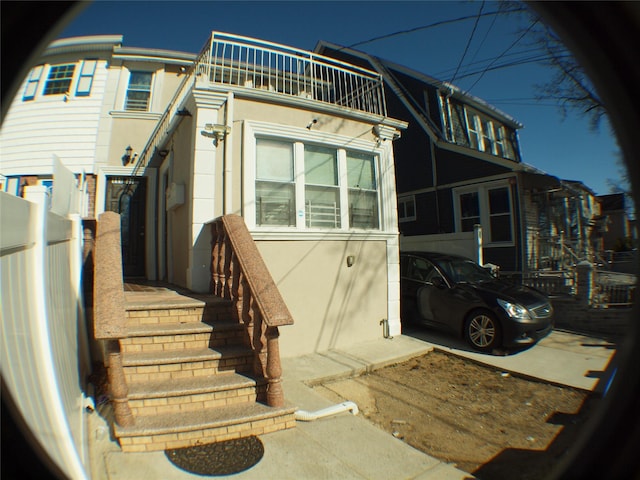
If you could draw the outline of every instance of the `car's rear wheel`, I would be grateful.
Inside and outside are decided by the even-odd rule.
[[[465,338],[473,348],[484,352],[488,352],[499,346],[501,341],[501,328],[499,323],[494,314],[490,312],[482,310],[477,310],[470,313],[465,324]]]

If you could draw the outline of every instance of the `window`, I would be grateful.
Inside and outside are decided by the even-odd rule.
[[[411,195],[406,197],[400,197],[398,200],[398,212],[399,222],[405,222],[412,221],[416,220],[416,215],[415,196]]]
[[[507,187],[488,189],[490,225],[490,242],[507,242],[512,240],[510,199],[509,190]]]
[[[480,212],[478,192],[471,192],[463,194],[459,195],[460,209],[461,231],[465,232],[474,230],[474,224],[480,224]]]
[[[305,185],[305,211],[306,227],[313,227],[339,228],[341,224],[340,203],[340,190],[338,184],[337,151],[326,147],[304,146]]]
[[[31,100],[35,97],[39,83],[44,67],[43,65],[38,65],[31,70],[28,77],[27,82],[23,96],[23,100]]]
[[[151,91],[152,73],[150,72],[131,71],[130,74],[129,82],[126,95],[125,110],[134,111],[148,111]]]
[[[454,190],[456,201],[457,231],[462,232],[474,231],[474,224],[480,224],[483,228],[483,237],[486,243],[509,243],[513,241],[513,223],[511,203],[511,190],[508,185],[497,183],[492,184],[469,187]]]
[[[44,90],[44,95],[64,94],[69,92],[75,68],[75,64],[65,64],[63,65],[59,65],[51,66]]]
[[[443,121],[443,127],[448,140],[458,145],[465,146],[501,157],[516,160],[517,142],[515,131],[509,128],[494,118],[485,115],[443,94],[440,97]]]
[[[255,207],[256,225],[322,229],[379,229],[378,190],[374,155],[350,151],[344,149],[279,140],[258,138],[256,142]]]
[[[350,227],[354,228],[377,229],[379,225],[378,220],[378,203],[374,161],[374,157],[368,154],[364,154],[347,152],[346,159],[347,160],[349,209]]]
[[[257,153],[256,176],[256,224],[261,225],[272,225],[295,226],[295,186],[293,182],[293,143],[265,140],[258,140],[256,148]]]
[[[80,73],[76,90],[76,96],[87,96],[90,94],[93,80],[97,64],[97,60],[83,60],[80,70]]]

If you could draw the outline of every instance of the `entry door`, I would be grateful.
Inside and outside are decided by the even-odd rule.
[[[146,177],[107,177],[107,194],[106,209],[121,214],[121,237],[123,264],[123,272],[125,277],[145,277],[145,235]]]

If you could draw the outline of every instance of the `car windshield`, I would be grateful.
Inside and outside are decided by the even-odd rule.
[[[453,258],[455,259],[438,260],[438,264],[443,271],[450,277],[453,282],[458,283],[475,283],[494,280],[495,279],[489,271],[481,267],[477,264],[470,260]]]

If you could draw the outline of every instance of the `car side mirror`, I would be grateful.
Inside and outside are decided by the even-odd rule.
[[[432,278],[431,282],[435,287],[441,289],[446,288],[447,285],[446,284],[443,278],[439,276]]]

